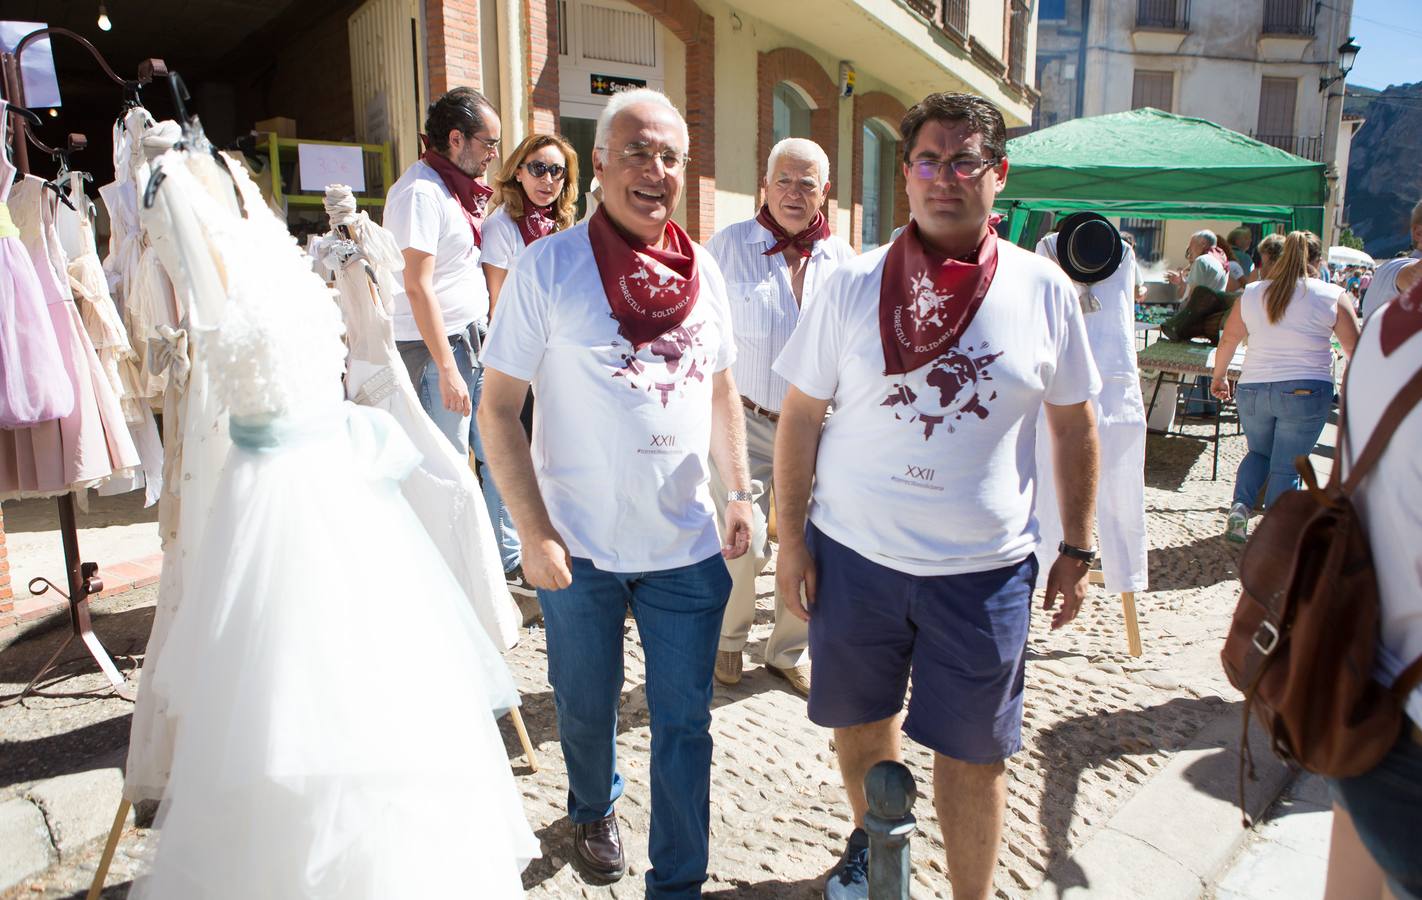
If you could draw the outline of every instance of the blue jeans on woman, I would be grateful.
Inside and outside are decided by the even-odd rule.
[[[1331,408],[1333,388],[1332,382],[1320,380],[1286,380],[1288,381],[1243,383],[1236,386],[1236,402],[1249,451],[1238,468],[1233,499],[1234,503],[1253,509],[1261,489],[1265,489],[1265,507],[1271,506],[1283,492],[1299,488],[1301,483],[1294,464],[1295,458],[1311,452],[1324,428]]]
[[[645,697],[651,724],[651,809],[649,856],[652,867],[645,878],[647,898],[699,897],[708,865],[712,678],[723,612],[731,591],[731,576],[719,553],[699,563],[669,570],[618,574],[600,570],[588,559],[572,558],[572,582],[566,589],[537,591],[546,626],[549,679],[554,691],[560,740],[568,771],[568,813],[574,824],[592,823],[611,815],[624,784],[615,764],[619,705],[624,679],[624,626],[629,606],[636,620],[645,659]]]

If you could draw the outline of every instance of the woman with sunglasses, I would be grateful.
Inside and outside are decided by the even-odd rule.
[[[490,313],[492,317],[502,284],[515,259],[525,246],[548,234],[572,227],[575,221],[578,184],[577,154],[562,136],[536,133],[524,139],[509,156],[493,181],[495,210],[484,223],[482,256],[481,261],[490,296]]]

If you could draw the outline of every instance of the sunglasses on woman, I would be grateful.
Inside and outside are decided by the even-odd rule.
[[[536,178],[542,178],[545,174],[550,176],[555,181],[561,179],[567,170],[563,164],[549,164],[536,160],[525,162],[522,166],[530,175]]]

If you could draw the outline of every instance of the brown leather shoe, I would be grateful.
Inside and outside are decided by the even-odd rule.
[[[725,685],[736,685],[742,680],[742,670],[743,666],[742,651],[718,651],[715,664],[714,675],[716,681]]]
[[[620,880],[625,874],[627,869],[615,812],[604,819],[591,823],[574,825],[573,853],[587,881],[599,884],[609,884]]]
[[[794,691],[807,698],[810,691],[810,665],[801,665],[787,668],[783,668],[767,664],[767,668],[773,674],[786,680]]]

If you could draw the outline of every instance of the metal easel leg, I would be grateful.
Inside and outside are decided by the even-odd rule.
[[[103,890],[109,868],[126,823],[127,816],[131,807],[130,801],[125,798],[120,803],[90,888],[86,896],[86,900],[99,900]]]

